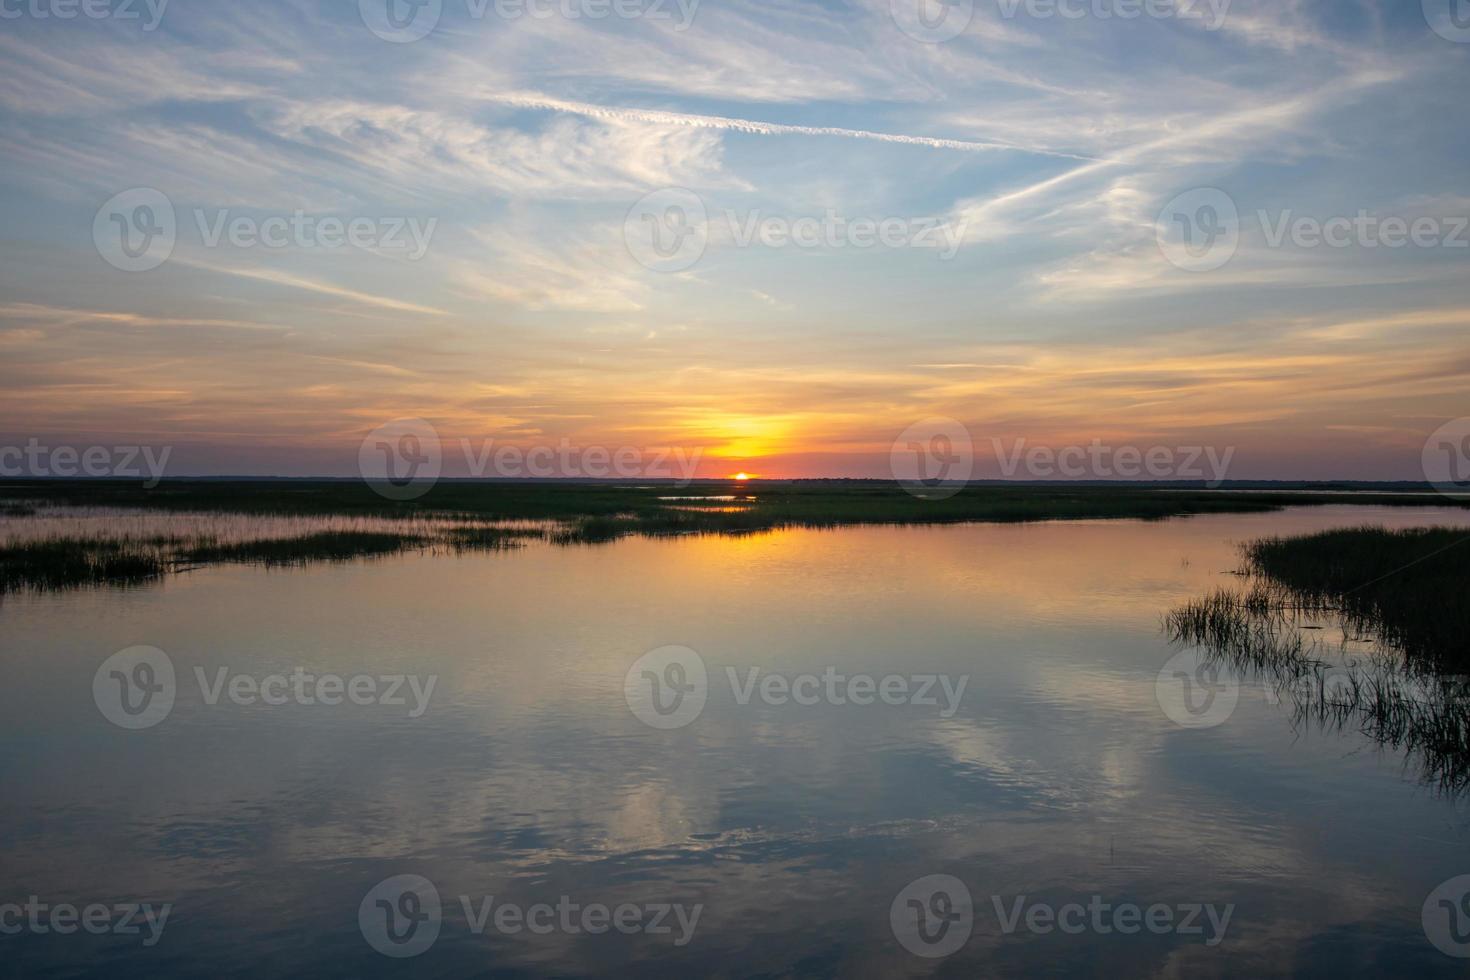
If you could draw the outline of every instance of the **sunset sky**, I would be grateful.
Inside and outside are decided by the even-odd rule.
[[[1233,0],[1219,25],[1201,17],[1051,18],[996,0],[977,0],[961,35],[945,41],[912,37],[900,1],[668,3],[643,18],[504,17],[472,0],[447,0],[422,39],[382,39],[368,0],[171,0],[156,23],[143,0],[139,19],[42,17],[11,0],[0,34],[0,444],[173,446],[172,474],[352,475],[365,433],[396,417],[426,418],[446,440],[702,449],[701,476],[887,476],[890,447],[905,427],[931,416],[959,419],[980,443],[1235,447],[1232,478],[1418,479],[1426,436],[1450,419],[1470,415],[1470,234],[1454,220],[1470,214],[1470,47],[1421,0]],[[1180,269],[1159,245],[1156,220],[1173,199],[1214,187],[1239,209],[1239,249],[1217,270]],[[176,241],[165,262],[144,272],[118,269],[96,242],[108,200],[139,187],[162,193],[173,209]],[[280,248],[210,237],[228,221],[293,218],[310,228],[358,219],[428,232],[421,257],[391,241],[334,248],[297,236]],[[1396,247],[1270,241],[1283,218],[1328,218],[1431,219],[1448,240]],[[635,240],[645,196],[658,191],[655,225],[669,200],[700,203],[707,246],[686,268],[661,268]],[[755,221],[833,220],[839,235],[810,246],[741,240]],[[855,220],[955,235],[950,248],[853,243]],[[1000,476],[984,455],[975,476]]]

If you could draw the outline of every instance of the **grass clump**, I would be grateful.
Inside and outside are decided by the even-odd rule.
[[[62,590],[103,583],[127,584],[147,581],[160,577],[166,569],[164,562],[152,553],[111,542],[88,542],[64,538],[18,544],[0,548],[0,593],[27,590]]]
[[[423,542],[418,536],[371,532],[329,531],[292,538],[235,542],[224,544],[203,544],[185,549],[177,555],[179,561],[191,564],[202,564],[226,562],[263,564],[267,566],[300,565],[315,561],[340,561],[363,556],[378,556],[396,553]]]
[[[1251,570],[1284,586],[1300,603],[1336,607],[1354,630],[1374,633],[1412,659],[1459,670],[1470,667],[1470,530],[1444,528],[1396,530],[1369,527],[1329,531],[1295,538],[1269,538],[1246,545],[1245,554]]]
[[[1354,726],[1377,743],[1405,751],[1418,764],[1422,779],[1453,795],[1470,789],[1470,675],[1470,531],[1459,529],[1390,530],[1366,527],[1255,541],[1242,547],[1250,582],[1244,591],[1220,590],[1168,613],[1164,625],[1175,641],[1203,647],[1214,659],[1269,682],[1292,708],[1294,719],[1339,728]],[[1319,640],[1308,647],[1301,632],[1304,620],[1335,616],[1344,633],[1336,664],[1317,657],[1325,653]],[[1371,645],[1365,655],[1348,655],[1349,637],[1366,638]]]
[[[512,528],[476,525],[452,528],[441,536],[442,542],[457,552],[484,551],[498,551],[522,547],[527,540],[547,538],[546,530],[539,528]]]

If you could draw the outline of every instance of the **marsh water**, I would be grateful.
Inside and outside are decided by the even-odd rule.
[[[633,538],[590,548],[534,543],[507,553],[424,553],[288,569],[206,566],[145,587],[6,596],[0,606],[0,903],[170,907],[162,930],[12,929],[20,913],[0,917],[0,974],[33,977],[698,975],[723,976],[1322,976],[1463,971],[1427,938],[1422,910],[1439,884],[1470,871],[1467,807],[1419,781],[1410,759],[1355,732],[1300,724],[1266,691],[1244,684],[1229,715],[1202,727],[1176,721],[1160,700],[1161,672],[1179,652],[1159,627],[1169,608],[1234,579],[1239,541],[1369,522],[1393,527],[1470,523],[1467,512],[1433,508],[1303,507],[1272,514],[1106,522],[795,530],[740,537]],[[139,645],[164,652],[176,673],[171,709],[146,727],[126,728],[104,711],[108,657]],[[919,947],[894,926],[910,884],[940,874],[968,890],[953,949]],[[1191,905],[1231,911],[1223,930],[1201,914],[1193,929],[1050,928],[1027,909],[1087,904],[1164,906],[1178,926]],[[372,915],[427,915],[422,904],[376,903],[374,888],[401,875],[432,884],[441,911],[412,944],[373,934]],[[649,713],[629,692],[641,682],[694,683],[666,660],[694,655],[708,675],[695,716]],[[558,906],[633,907],[626,930],[560,913],[546,930],[495,910]],[[298,670],[363,685],[359,699],[316,686],[303,697],[267,682]],[[902,678],[886,700],[850,681]]]

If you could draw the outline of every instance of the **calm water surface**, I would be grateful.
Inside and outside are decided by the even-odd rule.
[[[1462,973],[1426,940],[1420,910],[1437,884],[1470,871],[1470,825],[1464,808],[1421,785],[1403,757],[1355,734],[1292,725],[1288,709],[1247,685],[1224,723],[1197,730],[1176,725],[1160,706],[1155,680],[1177,650],[1159,631],[1165,610],[1231,579],[1236,543],[1258,536],[1372,522],[1398,526],[1468,522],[1463,510],[1325,507],[1168,521],[795,531],[740,538],[633,539],[594,548],[531,547],[500,554],[417,555],[291,570],[214,566],[148,588],[5,598],[0,608],[0,902],[172,904],[158,943],[139,935],[0,934],[0,971],[9,976],[500,976],[626,974],[681,976],[1310,976]],[[1204,934],[1005,932],[994,905],[1010,909],[1038,904],[1234,905],[1221,943]],[[248,704],[208,698],[195,677],[290,675],[298,666],[315,675],[437,678],[422,714],[405,685],[405,705]],[[815,674],[965,678],[958,705],[832,704],[737,698],[727,668],[738,678]],[[94,701],[93,678],[109,655],[137,644],[164,650],[177,670],[176,703],[160,724],[133,732],[110,723]],[[694,651],[708,669],[707,701],[691,724],[663,731],[636,718],[623,689],[631,665],[646,653],[672,644]],[[974,899],[969,939],[945,958],[916,957],[894,935],[889,912],[909,883],[934,874],[959,879]],[[358,920],[371,888],[399,874],[431,881],[443,905],[436,940],[412,959],[380,955]],[[691,933],[668,916],[669,934],[510,929],[475,917],[489,906],[562,904],[653,907],[701,908]]]

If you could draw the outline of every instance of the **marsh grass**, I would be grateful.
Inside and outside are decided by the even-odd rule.
[[[249,563],[270,566],[302,565],[319,561],[341,561],[359,557],[393,554],[423,543],[423,539],[413,535],[365,532],[327,531],[295,538],[255,540],[222,544],[199,544],[177,552],[173,557],[175,561],[186,564]]]
[[[547,529],[538,527],[458,526],[447,530],[432,543],[445,545],[455,552],[490,551],[508,550],[521,547],[529,540],[541,540],[548,536]]]
[[[1369,527],[1329,531],[1295,538],[1268,538],[1248,544],[1244,551],[1250,570],[1284,586],[1298,602],[1335,606],[1350,629],[1374,635],[1414,660],[1459,671],[1470,665],[1470,531],[1459,529],[1413,529],[1393,531]]]
[[[1245,585],[1239,590],[1221,589],[1167,613],[1164,627],[1175,641],[1198,646],[1247,677],[1262,680],[1292,708],[1293,721],[1337,729],[1355,727],[1378,744],[1403,751],[1424,781],[1456,796],[1470,788],[1470,636],[1466,602],[1470,584],[1470,533],[1462,529],[1418,529],[1399,531],[1365,527],[1251,542],[1243,546]],[[1336,622],[1343,634],[1335,649],[1318,636],[1308,642],[1302,630],[1327,618]]]
[[[642,519],[701,503],[741,503],[745,516],[734,524],[737,531],[747,530],[753,521],[763,528],[875,523],[936,524],[970,521],[1014,522],[1019,521],[1124,518],[1157,519],[1190,514],[1261,512],[1288,506],[1339,504],[1470,506],[1470,502],[1435,496],[1357,492],[1299,494],[1267,491],[1223,492],[1193,487],[1057,484],[972,485],[943,500],[919,500],[891,481],[762,481],[757,485],[705,480],[687,486],[545,481],[440,481],[421,498],[411,501],[388,501],[360,480],[198,480],[178,479],[145,488],[140,481],[110,480],[61,481],[13,480],[0,482],[0,496],[12,504],[51,503],[78,506],[261,515],[337,515],[382,518],[418,518],[435,515],[496,522],[523,520],[575,522],[585,518],[635,515]],[[711,512],[702,528],[718,531],[720,514]]]
[[[359,480],[169,480],[151,488],[121,480],[55,481],[0,481],[0,502],[17,509],[14,522],[0,519],[0,549],[26,543],[26,535],[62,542],[75,553],[70,572],[31,574],[32,559],[14,559],[10,576],[0,575],[0,589],[105,582],[110,568],[103,544],[168,569],[220,561],[292,564],[422,548],[460,552],[505,550],[539,538],[558,545],[600,545],[630,536],[741,535],[791,528],[1120,519],[1158,520],[1194,514],[1264,512],[1292,505],[1339,503],[1457,506],[1443,499],[1357,493],[1303,495],[1124,486],[1047,485],[971,486],[943,500],[920,500],[889,481],[762,482],[757,495],[742,484],[711,481],[671,490],[671,484],[625,485],[607,483],[441,481],[418,501],[387,501]]]
[[[537,525],[509,526],[458,522],[451,519],[279,518],[124,511],[122,519],[106,509],[87,508],[74,517],[64,508],[42,508],[30,524],[31,539],[24,537],[26,530],[12,526],[0,538],[0,593],[66,589],[109,584],[123,585],[147,581],[210,564],[233,563],[278,567],[386,556],[412,550],[446,551],[452,553],[507,550],[547,536],[547,528]],[[73,524],[81,526],[81,533],[68,535],[58,532]]]
[[[99,584],[131,584],[157,579],[165,573],[167,567],[155,554],[113,542],[98,542],[84,547],[76,542],[61,540],[33,542],[0,547],[0,593],[27,590],[59,590]]]

